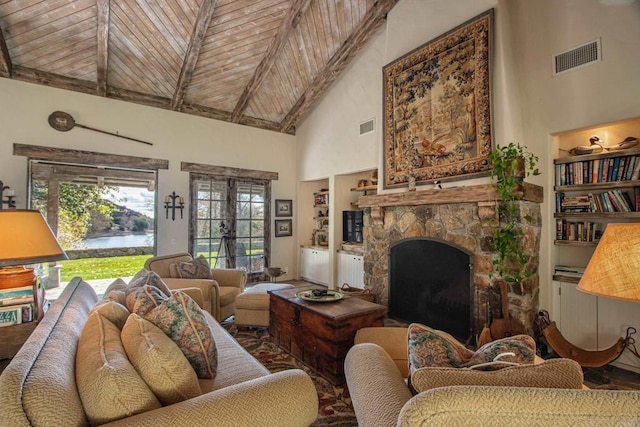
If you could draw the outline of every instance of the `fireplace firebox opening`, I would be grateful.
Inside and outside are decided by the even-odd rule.
[[[445,331],[463,342],[470,343],[473,337],[473,313],[472,254],[461,248],[441,240],[428,238],[411,238],[401,240],[389,247],[389,317],[400,321],[421,323],[432,328]]]

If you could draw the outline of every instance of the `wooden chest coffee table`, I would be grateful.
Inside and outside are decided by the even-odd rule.
[[[353,344],[356,331],[361,328],[373,326],[383,326],[383,320],[387,312],[387,307],[345,295],[344,299],[334,302],[317,302],[307,301],[297,297],[296,292],[315,288],[322,289],[318,286],[305,286],[270,292],[270,315],[269,334],[277,345],[324,377],[335,385],[344,384],[344,361],[346,354]]]

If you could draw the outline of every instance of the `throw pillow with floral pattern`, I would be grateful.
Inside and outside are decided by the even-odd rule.
[[[162,293],[158,288],[148,285],[136,288],[127,294],[126,301],[126,306],[131,313],[136,313],[141,316],[143,316],[150,311],[159,306],[162,302],[166,300],[167,296]]]
[[[411,324],[408,328],[408,350],[410,369],[410,374],[421,367],[446,367],[461,368],[487,364],[486,369],[499,369],[510,365],[502,363],[493,363],[496,356],[506,353],[514,354],[498,358],[502,362],[508,362],[521,364],[526,363],[533,363],[535,356],[535,341],[527,335],[520,335],[501,339],[486,344],[476,351],[470,350],[452,336],[442,331],[436,330],[420,324]]]
[[[204,256],[200,256],[189,261],[175,263],[175,270],[177,278],[194,279],[213,279],[212,272],[208,262]]]
[[[127,295],[131,292],[138,288],[142,287],[146,285],[152,286],[160,290],[167,297],[171,296],[171,291],[166,284],[158,274],[149,270],[143,269],[137,273],[131,280],[128,285],[125,291]]]
[[[142,316],[160,329],[176,343],[192,366],[199,378],[215,378],[218,358],[212,330],[203,312],[194,300],[184,293],[177,290],[170,298],[165,300],[157,307]]]

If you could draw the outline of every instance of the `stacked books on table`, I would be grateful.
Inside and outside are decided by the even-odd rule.
[[[36,316],[36,308],[34,292],[34,286],[30,285],[23,287],[0,289],[0,327],[24,323],[33,321]]]
[[[578,283],[583,274],[585,270],[585,267],[574,266],[560,265],[556,265],[554,270],[554,274],[553,279],[559,281],[573,283]]]

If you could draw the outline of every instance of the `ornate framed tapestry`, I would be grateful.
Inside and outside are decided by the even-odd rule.
[[[493,21],[493,8],[399,58],[383,68],[384,138],[384,189],[407,185],[411,177],[418,183],[470,178],[488,171],[488,156],[492,148],[490,71]]]

